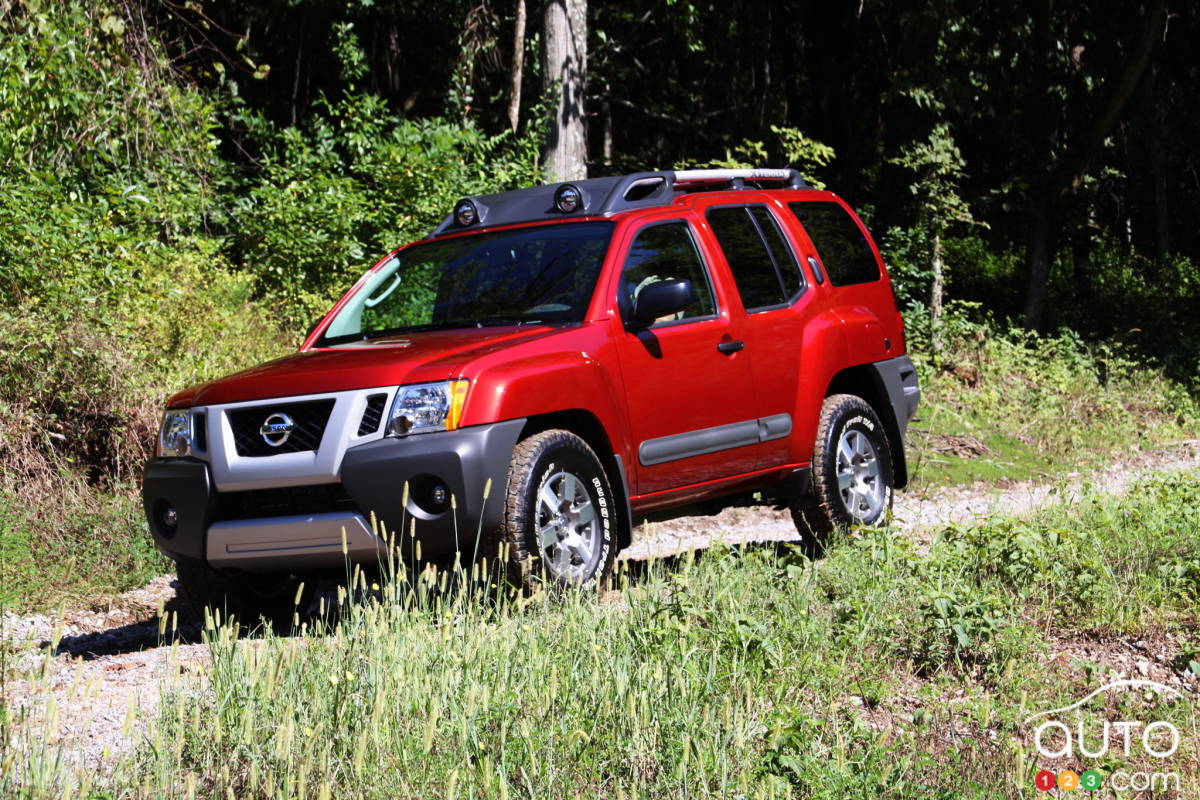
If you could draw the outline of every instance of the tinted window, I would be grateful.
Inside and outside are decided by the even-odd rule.
[[[707,219],[723,250],[744,305],[747,310],[778,305],[786,301],[786,295],[770,254],[748,207],[710,209],[707,213]]]
[[[670,319],[707,317],[716,314],[712,291],[701,259],[686,223],[681,221],[655,225],[642,229],[631,244],[623,269],[621,287],[621,307],[627,314],[642,288],[657,281],[680,279],[690,279],[698,302]],[[658,322],[671,321],[663,319]]]
[[[406,248],[369,276],[366,283],[337,314],[318,346],[404,331],[432,328],[458,328],[489,324],[564,323],[581,321],[593,292],[614,227],[612,222],[588,222],[546,226],[536,226],[429,241]]]
[[[790,202],[789,207],[802,223],[815,247],[831,283],[838,286],[876,281],[880,278],[878,264],[860,229],[854,220],[840,205],[828,201]]]
[[[804,286],[803,277],[790,246],[788,246],[778,225],[772,214],[764,207],[750,207],[750,212],[758,224],[784,286],[785,294],[788,298],[795,297]]]

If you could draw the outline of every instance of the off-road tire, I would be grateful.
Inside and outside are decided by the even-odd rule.
[[[821,409],[812,461],[811,478],[808,491],[791,504],[791,515],[801,537],[802,548],[811,555],[820,555],[829,534],[836,529],[847,529],[855,524],[869,525],[878,524],[891,508],[893,493],[892,457],[884,428],[871,406],[855,395],[840,394],[827,397]],[[848,507],[839,480],[839,447],[848,442],[859,444],[869,451],[877,471],[873,482],[854,480],[854,476],[865,476],[872,469],[867,457],[847,463],[843,455],[841,467],[843,481],[849,468],[854,486],[878,486],[877,494],[872,490],[870,501],[862,500],[854,510]],[[848,490],[852,501],[861,497]]]
[[[503,520],[487,558],[495,558],[501,574],[509,586],[527,593],[542,587],[593,586],[611,574],[618,547],[618,521],[610,481],[599,459],[584,440],[569,431],[553,429],[534,434],[518,443],[511,458],[508,474]],[[539,541],[539,523],[547,530],[547,505],[539,499],[549,483],[551,493],[564,490],[565,484],[561,476],[569,473],[576,479],[590,506],[594,527],[589,523],[577,524],[585,512],[584,503],[573,504],[560,515],[567,521],[561,526],[569,538],[571,529],[576,532],[578,546],[571,550],[570,541],[559,536],[559,541],[545,548]],[[572,562],[583,548],[582,540],[585,536],[591,544],[586,561],[563,568],[578,571],[577,575],[564,575],[547,553],[569,557]],[[570,508],[577,508],[582,513],[573,513]]]
[[[191,621],[205,622],[205,608],[218,611],[221,623],[232,617],[245,628],[257,627],[264,619],[277,630],[285,631],[290,628],[296,608],[295,599],[300,580],[287,576],[231,576],[198,562],[180,560],[176,565],[178,592],[182,614]],[[304,609],[304,600],[298,608]]]

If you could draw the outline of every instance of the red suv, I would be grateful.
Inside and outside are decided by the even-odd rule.
[[[155,543],[177,563],[181,587],[196,605],[210,603],[248,614],[293,602],[295,583],[307,574],[386,560],[390,541],[407,562],[495,557],[518,583],[590,583],[607,575],[640,514],[752,490],[766,490],[790,505],[802,537],[812,544],[835,526],[880,521],[907,475],[902,436],[918,404],[919,390],[884,263],[862,222],[836,194],[811,189],[794,170],[651,171],[467,198],[426,238],[396,250],[370,269],[321,320],[296,354],[175,394],[164,415],[157,455],[145,468],[144,506]]]

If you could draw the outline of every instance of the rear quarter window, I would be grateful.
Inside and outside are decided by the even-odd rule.
[[[843,286],[877,281],[880,277],[880,270],[874,254],[857,223],[843,207],[832,201],[804,201],[787,204],[805,229],[813,243],[831,283],[836,286]]]

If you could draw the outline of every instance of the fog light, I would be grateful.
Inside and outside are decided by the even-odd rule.
[[[409,484],[411,488],[408,511],[419,519],[436,519],[449,511],[453,495],[446,482],[439,476],[425,473],[409,478]]]
[[[165,539],[172,539],[177,532],[179,517],[177,510],[173,505],[164,499],[158,499],[155,504],[149,519],[151,527],[158,536]]]

